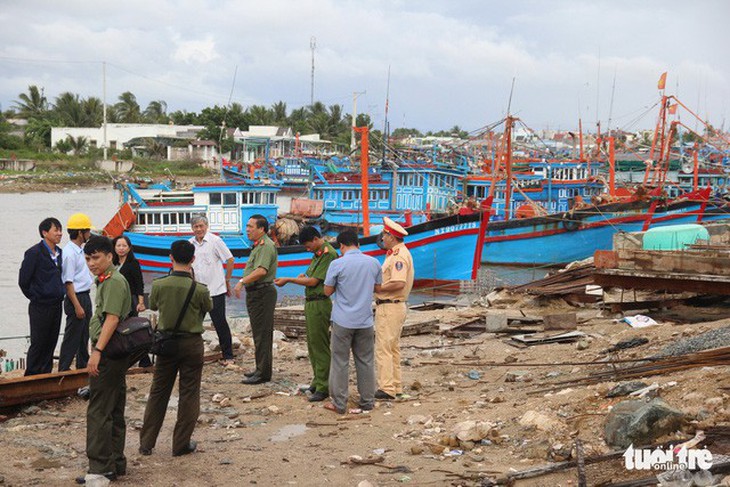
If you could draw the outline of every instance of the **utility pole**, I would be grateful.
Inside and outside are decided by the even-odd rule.
[[[103,159],[107,161],[108,155],[107,127],[107,115],[106,92],[106,61],[102,62],[103,72]]]
[[[353,110],[351,120],[351,128],[352,126],[351,135],[351,142],[350,146],[351,152],[354,152],[356,148],[355,133],[356,122],[357,110],[357,99],[359,95],[367,94],[365,90],[361,92],[353,92]]]
[[[313,106],[314,94],[314,84],[315,62],[315,57],[314,57],[316,46],[316,37],[312,36],[310,39],[311,59],[311,81],[310,102],[310,106]]]

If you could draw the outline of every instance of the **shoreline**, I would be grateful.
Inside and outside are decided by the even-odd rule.
[[[48,173],[0,175],[0,194],[20,194],[38,192],[46,193],[63,192],[78,190],[114,189],[114,183],[109,174],[101,173],[83,173],[54,177],[55,175],[49,177]],[[186,186],[202,182],[215,182],[219,180],[217,177],[211,176],[200,177],[196,176],[176,176],[175,181],[179,184]],[[156,180],[169,179],[167,175],[153,175],[152,178]]]

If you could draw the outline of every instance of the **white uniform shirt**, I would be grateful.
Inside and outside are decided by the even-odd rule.
[[[78,293],[90,291],[93,283],[93,277],[87,266],[83,249],[71,240],[63,249],[62,260],[62,279],[64,283],[73,283],[75,293]]]
[[[194,271],[196,281],[206,285],[212,297],[227,293],[227,289],[225,279],[225,271],[223,265],[227,260],[233,257],[233,255],[220,237],[209,232],[207,232],[202,241],[198,242],[194,236],[189,240],[195,247],[195,259],[192,266]]]

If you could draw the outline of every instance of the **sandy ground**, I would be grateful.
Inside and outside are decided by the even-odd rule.
[[[199,486],[204,485],[333,485],[340,486],[377,485],[487,485],[478,476],[496,477],[506,472],[548,464],[580,438],[589,457],[612,450],[603,442],[603,424],[610,407],[624,398],[606,399],[603,395],[614,383],[567,389],[554,393],[534,393],[555,381],[584,375],[604,367],[563,365],[530,368],[529,362],[594,361],[611,344],[634,337],[648,337],[648,344],[618,353],[614,358],[633,358],[651,355],[672,342],[730,324],[726,309],[679,308],[653,316],[663,322],[660,326],[637,330],[608,318],[597,317],[599,309],[578,309],[581,332],[588,334],[588,349],[578,350],[575,344],[552,344],[519,349],[503,343],[502,337],[484,333],[467,338],[452,339],[436,334],[407,337],[402,340],[404,384],[410,399],[379,403],[371,413],[340,416],[322,408],[322,403],[309,403],[297,387],[310,381],[310,365],[303,356],[307,346],[302,339],[276,343],[274,382],[249,387],[240,383],[242,371],[251,368],[253,352],[248,335],[240,335],[243,343],[233,368],[211,363],[204,368],[201,403],[202,411],[194,436],[199,443],[198,453],[173,459],[170,448],[176,407],[174,397],[157,445],[151,457],[138,455],[139,433],[151,374],[128,376],[127,435],[128,475],[115,483],[121,485]],[[71,485],[75,477],[85,471],[85,402],[78,398],[41,403],[0,424],[0,485]],[[663,386],[660,395],[672,405],[701,420],[690,424],[675,438],[690,436],[696,427],[728,423],[728,397],[721,388],[730,386],[726,367],[711,367],[651,377],[644,381]],[[456,424],[470,420],[489,422],[489,441],[463,446],[444,447]],[[618,461],[587,468],[588,485],[634,478]],[[443,329],[485,311],[477,308],[416,312],[420,316],[438,318]],[[576,472],[574,468],[561,474],[520,481],[516,485],[549,486],[576,485]],[[383,456],[378,465],[353,465],[351,456]],[[524,363],[524,367],[491,367],[479,362]],[[213,402],[216,393],[230,399],[230,404]],[[509,373],[517,371],[527,373],[512,383]],[[547,310],[521,308],[525,313],[539,315]],[[530,426],[525,418],[537,414],[540,419]],[[357,394],[352,380],[351,395]],[[552,305],[550,313],[562,306]]]

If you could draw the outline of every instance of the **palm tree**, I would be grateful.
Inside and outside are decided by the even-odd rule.
[[[273,121],[278,124],[287,124],[287,107],[285,102],[279,101],[271,106],[271,111],[273,115]]]
[[[75,138],[69,135],[67,139],[70,146],[73,151],[74,155],[79,155],[83,153],[86,149],[88,145],[88,138],[81,136],[75,137]]]
[[[103,122],[103,104],[102,100],[96,97],[90,97],[82,101],[82,107],[84,114],[85,122],[84,126],[91,127],[99,127]]]
[[[167,103],[162,100],[155,100],[150,102],[144,112],[144,116],[149,122],[154,123],[164,123],[168,120],[167,113]]]
[[[115,104],[115,107],[119,116],[120,121],[123,123],[137,123],[141,121],[142,117],[141,110],[134,94],[130,92],[124,92],[119,97],[119,102]]]
[[[71,127],[80,127],[85,126],[85,114],[78,94],[74,94],[70,92],[65,92],[56,97],[54,111],[61,125]]]
[[[57,151],[63,154],[68,154],[71,150],[72,152],[73,148],[71,144],[68,139],[66,139],[60,140],[56,143],[55,148]]]
[[[35,116],[43,116],[48,110],[48,103],[43,91],[44,91],[42,87],[40,91],[36,85],[30,85],[28,89],[28,93],[22,93],[18,95],[19,100],[15,101],[15,107],[18,111],[18,115],[22,118],[28,119]]]
[[[269,125],[273,120],[273,113],[264,106],[260,105],[251,105],[247,111],[249,116],[250,124],[255,125]]]

